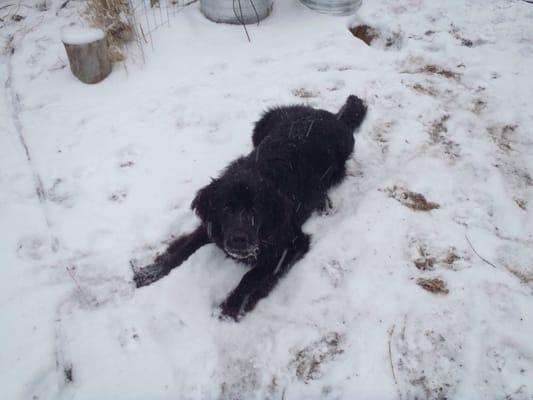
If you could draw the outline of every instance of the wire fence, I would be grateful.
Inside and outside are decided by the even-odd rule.
[[[135,36],[138,42],[141,46],[149,44],[154,49],[154,43],[152,33],[163,26],[170,26],[172,18],[187,6],[198,0],[127,0],[131,11],[131,25],[134,31]]]

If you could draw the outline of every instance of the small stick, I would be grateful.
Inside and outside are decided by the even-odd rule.
[[[395,373],[392,357],[391,344],[392,337],[395,329],[395,324],[393,324],[393,325],[389,332],[388,348],[390,364],[392,373],[396,387],[398,384],[397,379]]]
[[[465,233],[465,237],[468,243],[475,254],[483,261],[494,268],[498,269],[496,268],[498,267],[480,255],[474,248],[467,235]]]

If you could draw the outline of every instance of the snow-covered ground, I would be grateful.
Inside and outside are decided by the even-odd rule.
[[[248,43],[241,27],[215,24],[202,17],[197,3],[170,17],[170,24],[153,33],[154,48],[145,45],[145,63],[133,49],[126,66],[118,64],[106,81],[88,87],[70,75],[59,29],[80,19],[81,2],[48,1],[49,10],[41,11],[25,0],[17,13],[26,19],[0,21],[0,78],[0,399],[31,399],[533,399],[533,5],[520,0],[365,0],[357,17],[395,37],[392,47],[379,40],[369,47],[347,31],[354,19],[317,15],[294,0],[275,0],[273,14],[257,26],[249,26],[252,42]],[[163,280],[136,291],[129,260],[150,261],[170,238],[192,229],[198,221],[189,208],[194,193],[234,158],[251,150],[251,125],[266,107],[300,101],[335,112],[352,92],[366,99],[370,112],[359,133],[347,179],[331,193],[334,208],[327,214],[313,216],[303,229],[312,236],[312,249],[265,300],[239,323],[217,320],[215,309],[246,271],[213,246],[205,246]],[[424,289],[420,277],[436,284],[436,293]]]

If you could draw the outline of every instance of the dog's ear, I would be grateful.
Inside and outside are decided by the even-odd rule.
[[[214,206],[215,199],[214,199],[216,180],[213,180],[210,184],[199,190],[191,204],[191,209],[195,211],[200,218],[205,221],[210,220],[209,216],[212,214]]]

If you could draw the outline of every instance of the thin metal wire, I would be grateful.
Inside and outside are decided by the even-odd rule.
[[[234,14],[237,20],[242,26],[244,30],[247,37],[248,42],[251,42],[251,39],[245,24],[244,17],[242,9],[241,1],[239,0],[233,0],[233,8]],[[235,5],[237,1],[239,6],[240,12],[240,18],[237,13]]]

